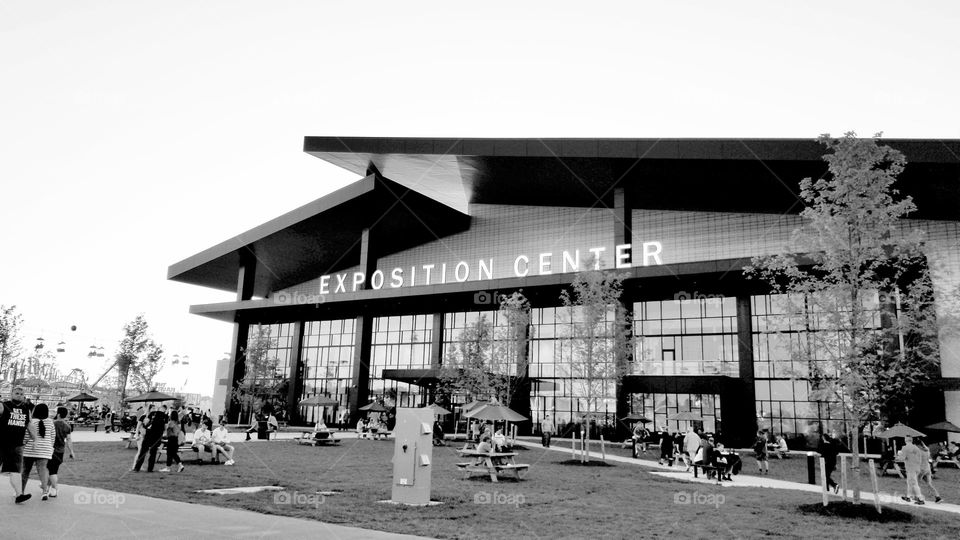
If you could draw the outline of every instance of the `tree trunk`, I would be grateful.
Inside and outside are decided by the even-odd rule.
[[[859,433],[859,421],[857,418],[854,422],[853,427],[850,431],[852,460],[851,470],[853,497],[853,504],[860,504],[860,480]]]

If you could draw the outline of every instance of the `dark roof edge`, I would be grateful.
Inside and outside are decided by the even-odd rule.
[[[825,149],[816,139],[776,138],[644,138],[634,139],[612,138],[451,138],[306,136],[304,140],[304,152],[321,155],[352,154],[447,155],[497,157],[550,157],[681,159],[768,159],[772,160],[817,161],[822,159]],[[902,151],[910,162],[960,163],[960,139],[880,139],[881,143],[889,145]]]
[[[171,265],[168,269],[167,279],[175,280],[185,272],[242,248],[272,234],[276,233],[317,214],[330,209],[369,192],[374,189],[376,180],[375,175],[370,175],[331,193],[284,214],[214,246]]]

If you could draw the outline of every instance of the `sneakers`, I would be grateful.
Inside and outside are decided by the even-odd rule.
[[[170,469],[168,467],[164,467],[164,468],[159,469],[159,472],[170,472]]]
[[[51,488],[49,492],[49,497],[52,498],[56,498],[58,495],[58,489],[56,488]]]
[[[177,471],[178,473],[183,471],[185,468],[183,464],[181,463],[179,464],[178,465],[178,469]]]
[[[920,499],[917,499],[915,502],[916,505],[923,505],[925,504],[924,500]]]
[[[47,501],[48,499],[48,493],[44,492],[46,493],[42,493],[41,500],[42,501]]]
[[[224,465],[231,466],[235,464],[234,460],[230,459],[224,463]]]
[[[901,496],[901,499],[906,502],[911,502],[911,498],[906,496]]]
[[[20,504],[30,499],[33,495],[25,493],[24,494],[16,496],[15,501],[16,504]]]
[[[940,496],[936,496],[935,501],[936,503],[940,503],[942,501],[942,497]]]

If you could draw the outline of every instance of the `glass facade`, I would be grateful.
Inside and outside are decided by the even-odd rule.
[[[720,396],[712,394],[653,393],[643,393],[631,395],[631,409],[633,413],[641,415],[652,421],[646,425],[651,432],[663,429],[672,432],[685,432],[688,426],[700,427],[706,432],[716,433],[720,428],[721,415],[720,410]],[[675,416],[682,412],[689,412],[700,417],[703,421],[683,420],[673,420]]]
[[[601,375],[592,381],[585,377],[585,364],[581,361],[577,361],[574,354],[576,347],[573,325],[580,319],[580,311],[561,307],[548,308],[536,308],[531,310],[532,338],[529,350],[529,375],[541,381],[534,384],[531,399],[531,410],[533,423],[538,423],[544,414],[550,414],[558,425],[577,421],[592,408],[588,404],[588,390],[595,400],[594,410],[600,423],[611,424],[615,421],[616,411],[614,365],[611,358],[594,369],[594,373]],[[602,325],[607,336],[605,350],[613,350],[614,313],[611,309],[606,315]]]
[[[378,317],[373,319],[369,387],[370,400],[383,400],[388,406],[415,407],[423,405],[420,386],[383,378],[383,369],[423,369],[431,367],[430,355],[433,330],[433,315],[404,315],[400,316]]]
[[[826,316],[825,308],[806,301],[802,298],[788,298],[783,295],[760,295],[751,297],[755,387],[758,425],[788,436],[809,435],[819,431],[821,425],[825,431],[834,430],[845,431],[843,408],[827,396],[818,395],[806,379],[815,364],[822,370],[829,370],[832,358],[836,357],[834,344],[841,336],[830,328],[832,316]],[[879,305],[875,294],[865,300],[866,319],[865,330],[879,328],[880,320]]]
[[[677,300],[638,302],[634,304],[634,335],[637,340],[632,373],[636,375],[725,375],[735,377],[739,375],[739,357],[737,341],[736,299],[729,297],[712,297]]]
[[[247,419],[253,411],[259,410],[260,402],[269,403],[276,408],[282,409],[290,383],[289,378],[290,363],[294,358],[292,349],[294,324],[287,323],[283,324],[253,324],[248,326],[246,377],[243,385],[252,391],[249,399],[242,400],[241,413]]]
[[[351,387],[354,354],[355,324],[354,319],[342,319],[340,320],[314,321],[305,321],[302,348],[302,357],[304,370],[302,399],[320,394],[337,400],[343,408],[347,405],[348,391]],[[300,414],[305,421],[315,422],[320,414],[325,414],[326,423],[332,423],[335,418],[335,407],[301,407]]]

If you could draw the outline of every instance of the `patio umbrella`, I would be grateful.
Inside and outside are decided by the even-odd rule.
[[[495,402],[491,402],[464,413],[465,417],[481,420],[503,420],[511,422],[519,422],[528,420],[529,419],[507,407]]]
[[[960,428],[954,424],[948,421],[940,422],[926,426],[925,425],[925,429],[960,433]]]
[[[652,421],[652,420],[642,415],[641,415],[635,413],[631,413],[625,417],[624,417],[619,420],[626,421],[634,421],[644,423],[648,423]]]
[[[176,400],[176,397],[160,392],[154,390],[126,400],[128,402],[146,402],[159,401]]]
[[[318,395],[303,400],[299,402],[299,406],[332,406],[340,404],[337,400],[328,397]]]
[[[449,414],[452,412],[436,404],[432,404],[422,408],[433,409],[436,416],[441,416]]]
[[[901,423],[897,423],[897,424],[877,435],[879,438],[892,438],[909,436],[918,437],[926,436],[922,433]]]
[[[677,414],[669,418],[670,421],[704,421],[703,417],[693,412],[689,411],[685,411]]]
[[[81,393],[66,400],[66,401],[71,402],[87,402],[96,401],[100,399],[84,392]]]
[[[474,400],[460,407],[462,413],[466,413],[471,410],[477,407],[489,402],[482,400]]]
[[[373,402],[363,407],[360,407],[359,410],[369,412],[386,412],[389,410],[381,404],[377,402]]]

